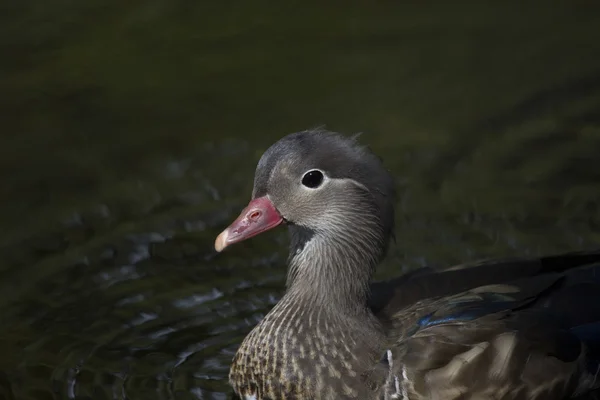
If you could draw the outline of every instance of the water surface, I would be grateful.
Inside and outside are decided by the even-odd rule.
[[[230,359],[244,336],[268,311],[282,294],[287,241],[284,229],[244,243],[217,257],[212,249],[213,239],[249,200],[254,166],[264,150],[283,134],[320,125],[347,133],[364,132],[360,140],[379,154],[398,179],[397,242],[377,276],[383,279],[426,264],[441,267],[484,257],[542,254],[596,247],[600,238],[600,157],[600,7],[593,2],[579,1],[548,4],[435,3],[408,5],[398,2],[350,3],[271,2],[116,1],[33,0],[0,4],[0,92],[2,131],[0,138],[0,399],[224,399],[231,395],[226,380]]]

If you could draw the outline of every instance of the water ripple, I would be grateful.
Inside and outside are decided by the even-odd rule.
[[[113,235],[107,230],[106,241],[91,237],[79,244],[84,254],[75,264],[58,255],[43,280],[29,282],[27,288],[21,288],[23,295],[13,301],[3,318],[6,323],[0,331],[0,352],[18,346],[24,350],[17,359],[6,358],[0,362],[0,371],[7,371],[7,383],[0,379],[0,390],[16,398],[121,399],[226,399],[230,390],[227,383],[228,366],[239,341],[276,300],[284,272],[280,265],[282,258],[269,252],[255,255],[250,262],[253,268],[231,273],[234,264],[247,262],[241,258],[229,259],[223,265],[223,258],[215,259],[210,243],[217,232],[214,226],[232,215],[228,213],[221,218],[193,216],[165,219],[157,215],[152,229]],[[63,222],[74,227],[87,219],[84,214],[74,214]],[[48,264],[48,254],[43,254],[32,266]],[[255,273],[268,278],[253,284]],[[253,295],[247,298],[250,287]]]

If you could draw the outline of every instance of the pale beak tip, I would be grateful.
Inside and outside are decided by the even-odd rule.
[[[218,235],[215,241],[214,247],[217,252],[221,252],[223,250],[227,247],[228,229],[226,229]]]

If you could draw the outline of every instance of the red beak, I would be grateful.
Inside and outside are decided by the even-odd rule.
[[[255,236],[279,225],[283,222],[283,218],[276,209],[271,201],[266,195],[252,200],[231,225],[218,235],[215,241],[215,248],[219,253],[231,244],[237,243]]]

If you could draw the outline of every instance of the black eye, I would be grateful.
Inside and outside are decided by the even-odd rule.
[[[323,181],[324,176],[322,172],[318,170],[312,170],[305,173],[305,174],[302,179],[302,184],[307,187],[313,189],[319,187]]]

